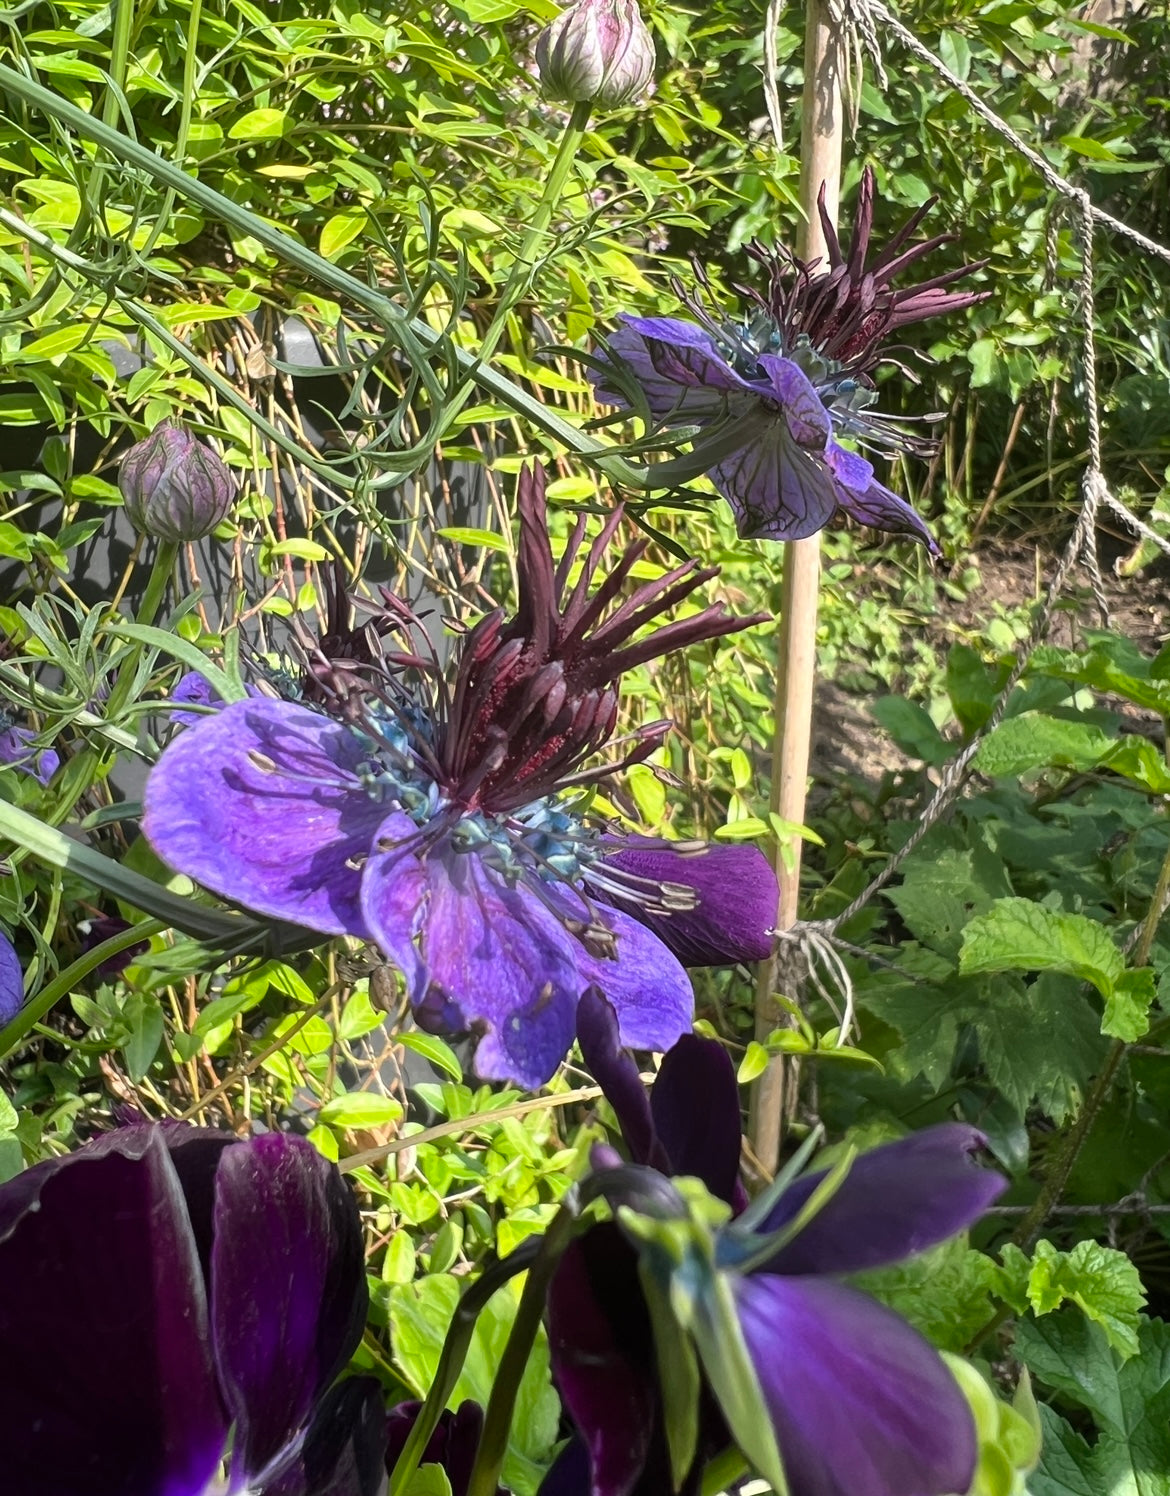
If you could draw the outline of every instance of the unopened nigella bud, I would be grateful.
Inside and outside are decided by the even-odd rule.
[[[571,103],[586,102],[610,109],[636,103],[643,97],[653,79],[655,64],[654,44],[635,0],[575,0],[545,29],[538,40],[536,54],[543,88],[550,97]]]
[[[139,532],[170,542],[195,541],[207,535],[227,516],[236,494],[235,484],[226,466],[211,449],[180,427],[163,424],[141,442],[132,447],[121,463],[118,480],[128,518]]]

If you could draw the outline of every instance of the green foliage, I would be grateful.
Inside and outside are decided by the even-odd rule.
[[[1130,1490],[1142,1496],[1162,1496],[1170,1487],[1170,1326],[1159,1320],[1141,1320],[1136,1354],[1124,1361],[1109,1346],[1103,1330],[1081,1317],[1066,1311],[1042,1320],[1021,1324],[1015,1348],[1036,1377],[1055,1389],[1063,1403],[1092,1418],[1091,1437],[1084,1436],[1051,1407],[1041,1407],[1044,1435],[1040,1467],[1028,1484],[1035,1496],[1098,1496],[1099,1492]]]
[[[1003,1250],[995,1287],[999,1295],[1020,1315],[1030,1308],[1037,1317],[1048,1315],[1068,1301],[1076,1304],[1088,1319],[1100,1326],[1110,1347],[1123,1361],[1139,1352],[1139,1319],[1146,1296],[1136,1267],[1125,1254],[1090,1240],[1079,1242],[1071,1252],[1062,1252],[1045,1240],[1039,1241],[1030,1260],[1010,1242]]]
[[[389,1308],[394,1328],[394,1361],[414,1397],[424,1397],[434,1379],[443,1338],[461,1293],[458,1279],[446,1273],[433,1274],[390,1288]],[[550,1383],[547,1338],[541,1333],[520,1384],[513,1435],[504,1469],[507,1485],[520,1496],[534,1496],[558,1435],[559,1400]],[[485,1407],[514,1316],[517,1298],[510,1287],[504,1287],[491,1300],[476,1321],[469,1352],[449,1404],[453,1408],[469,1397]]]

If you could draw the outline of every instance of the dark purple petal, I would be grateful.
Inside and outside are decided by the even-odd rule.
[[[648,1095],[636,1064],[621,1044],[617,1016],[612,1005],[597,987],[588,987],[581,997],[577,1012],[577,1034],[585,1064],[614,1110],[633,1161],[670,1173],[670,1160],[655,1136]]]
[[[755,390],[732,369],[707,332],[697,324],[673,318],[645,318],[622,315],[622,325],[610,335],[609,344],[613,354],[625,364],[642,389],[652,415],[659,421],[670,419],[675,424],[706,420],[729,413],[729,396],[747,397],[748,402],[755,400]],[[597,398],[608,403],[626,404],[625,397],[616,391],[597,388]]]
[[[202,1496],[216,1472],[227,1441],[228,1420],[218,1398],[211,1360],[204,1283],[180,1187],[158,1129],[130,1127],[0,1187],[0,1276],[8,1287],[0,1299],[0,1393],[6,1428],[2,1484],[6,1496]]]
[[[472,1400],[464,1400],[456,1412],[445,1408],[418,1464],[438,1464],[444,1469],[450,1483],[453,1496],[466,1496],[483,1426],[483,1409]],[[407,1402],[394,1407],[387,1416],[387,1445],[385,1464],[387,1471],[392,1471],[404,1448],[422,1405],[418,1402]]]
[[[276,1474],[263,1479],[263,1496],[379,1496],[385,1487],[386,1455],[386,1419],[384,1395],[380,1383],[373,1377],[352,1377],[334,1386],[319,1403],[303,1442]]]
[[[485,1079],[510,1080],[528,1089],[540,1088],[552,1075],[572,1044],[577,1000],[587,982],[579,977],[574,960],[575,938],[523,884],[511,887],[484,865],[475,853],[460,853],[441,846],[430,851],[424,863],[394,851],[372,856],[363,881],[364,910],[371,932],[384,952],[404,973],[412,1002],[423,1010],[425,1022],[438,1015],[457,1029],[470,1029],[480,1035],[475,1058],[476,1072]]]
[[[616,958],[592,957],[579,941],[574,944],[581,991],[590,984],[598,986],[616,1011],[622,1043],[628,1048],[665,1051],[693,1027],[694,992],[686,972],[668,948],[651,930],[618,910],[598,903],[593,907],[616,938]]]
[[[163,1122],[157,1125],[180,1184],[205,1278],[210,1281],[212,1245],[214,1236],[216,1175],[224,1148],[240,1144],[231,1133],[178,1122]]]
[[[638,1277],[637,1255],[613,1223],[593,1227],[568,1248],[556,1272],[547,1302],[552,1375],[587,1450],[592,1472],[590,1496],[629,1496],[637,1485],[651,1447],[658,1406],[652,1332]]]
[[[767,1273],[847,1274],[891,1264],[938,1244],[973,1224],[1002,1193],[1008,1182],[999,1174],[981,1166],[976,1157],[985,1141],[980,1133],[963,1123],[936,1125],[856,1157],[839,1188],[800,1233],[767,1264]],[[824,1175],[822,1171],[794,1182],[758,1229],[762,1233],[776,1230],[795,1218]]]
[[[792,1491],[800,1496],[948,1496],[969,1490],[976,1464],[975,1428],[967,1402],[937,1352],[901,1318],[863,1293],[819,1278],[792,1278],[759,1273],[732,1281],[742,1331],[773,1423]]]
[[[593,1496],[589,1453],[583,1441],[575,1435],[562,1449],[547,1472],[539,1488],[538,1496]]]
[[[300,706],[285,701],[262,699],[234,703],[179,735],[164,753],[147,781],[143,827],[150,843],[167,863],[219,894],[263,914],[327,933],[369,937],[360,906],[361,864],[389,807],[366,792],[356,770],[370,755],[356,731]]]
[[[832,434],[831,418],[815,388],[802,369],[793,361],[774,355],[766,354],[760,357],[760,366],[767,374],[790,436],[798,446],[811,452],[822,453]]]
[[[224,1150],[217,1173],[211,1279],[212,1333],[221,1386],[236,1427],[232,1475],[245,1481],[266,1467],[306,1424],[315,1403],[348,1360],[361,1337],[367,1304],[360,1222],[355,1201],[336,1168],[303,1139],[272,1133]]]
[[[771,414],[765,428],[754,434],[741,448],[713,466],[708,474],[718,491],[726,498],[735,515],[739,536],[748,539],[791,540],[805,538],[824,528],[838,508],[838,487],[821,454],[811,452],[795,443],[785,421]]]
[[[17,1014],[24,1003],[23,976],[20,961],[12,944],[4,934],[0,932],[0,1026],[8,1024]]]
[[[871,463],[831,442],[825,452],[825,459],[835,475],[840,506],[859,523],[886,531],[909,534],[926,545],[931,554],[938,555],[940,550],[929,529],[909,504],[876,480]]]
[[[764,960],[771,952],[779,895],[777,880],[770,863],[757,848],[748,846],[708,846],[704,852],[683,854],[658,844],[633,837],[605,858],[605,862],[658,886],[670,882],[693,888],[697,901],[695,909],[663,915],[650,913],[633,900],[620,899],[611,887],[605,897],[648,927],[687,967]]]
[[[687,1034],[665,1054],[650,1097],[654,1129],[670,1161],[671,1174],[698,1176],[713,1194],[740,1210],[746,1202],[739,1180],[741,1137],[741,1115],[734,1066],[719,1042]]]

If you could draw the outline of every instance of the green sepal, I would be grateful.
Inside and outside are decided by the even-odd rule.
[[[664,1427],[670,1461],[673,1488],[678,1491],[692,1466],[697,1452],[700,1379],[699,1368],[694,1348],[673,1308],[672,1277],[659,1254],[647,1252],[640,1254],[638,1268],[640,1281],[650,1315],[663,1408]]]
[[[689,1304],[691,1334],[695,1342],[705,1373],[736,1443],[760,1477],[768,1482],[776,1496],[791,1496],[773,1425],[741,1328],[729,1275],[718,1271],[708,1273]]]

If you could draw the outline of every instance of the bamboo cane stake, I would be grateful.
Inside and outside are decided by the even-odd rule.
[[[773,746],[771,808],[781,819],[798,824],[804,823],[815,682],[815,650],[820,559],[819,536],[785,544],[777,674],[774,704],[776,728]],[[826,206],[834,224],[838,213],[843,135],[842,69],[845,61],[842,29],[823,0],[807,0],[801,143],[801,201],[805,216],[798,251],[804,260],[825,257],[827,250],[817,209],[817,197],[824,183]],[[753,1088],[750,1129],[755,1156],[770,1174],[777,1168],[786,1119],[794,1110],[799,1071],[797,1061],[780,1055],[771,1061]],[[777,930],[789,929],[797,920],[800,882],[801,840],[796,835],[777,840],[775,863],[780,889]],[[759,967],[755,1006],[757,1038],[762,1039],[784,1020],[773,996],[784,973],[791,984],[792,965],[776,952]]]

